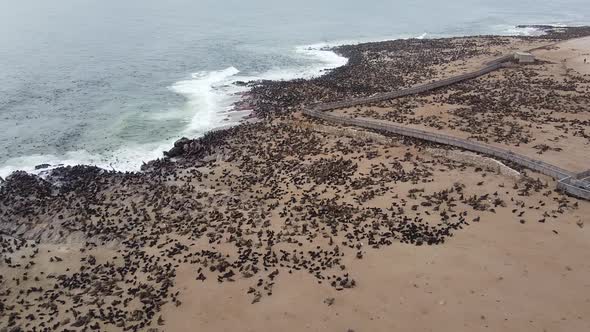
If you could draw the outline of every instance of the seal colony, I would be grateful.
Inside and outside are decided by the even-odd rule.
[[[246,330],[390,330],[397,328],[423,330],[439,325],[440,330],[485,329],[539,330],[545,328],[584,330],[590,328],[589,298],[584,291],[589,276],[587,219],[590,203],[555,192],[551,178],[520,168],[521,178],[501,175],[494,170],[425,151],[442,146],[403,137],[329,133],[324,123],[302,116],[303,105],[367,96],[435,80],[477,65],[510,49],[524,49],[590,35],[590,28],[547,29],[547,35],[536,37],[483,36],[426,40],[411,39],[337,47],[336,51],[349,58],[349,64],[313,80],[253,82],[249,99],[259,120],[212,133],[198,139],[180,139],[161,159],[148,162],[139,173],[121,173],[85,166],[59,168],[42,177],[15,171],[0,187],[0,328],[8,331],[99,330],[113,331],[230,330],[239,325]],[[477,139],[524,146],[546,144],[542,156],[557,152],[557,143],[548,144],[535,130],[553,139],[587,145],[588,78],[568,71],[564,79],[546,78],[545,65],[505,70],[438,91],[342,112],[431,127],[460,129]],[[417,108],[451,109],[456,119],[445,121],[418,113]],[[512,87],[527,80],[536,84],[526,92]],[[564,104],[572,112],[574,116],[562,115]],[[550,90],[560,101],[544,96]],[[523,105],[531,105],[526,113],[520,113]],[[559,283],[560,291],[546,285]],[[474,114],[459,110],[470,107]]]

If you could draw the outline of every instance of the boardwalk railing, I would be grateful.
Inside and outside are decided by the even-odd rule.
[[[369,97],[337,102],[328,103],[315,105],[313,108],[323,111],[340,108],[356,106],[357,105],[374,103],[383,101],[421,93],[447,86],[463,81],[469,80],[489,73],[505,66],[504,62],[510,58],[503,57],[503,62],[494,62],[479,70],[459,75],[433,82],[401,90],[379,94]]]
[[[549,176],[558,181],[558,188],[572,195],[590,200],[590,190],[573,184],[570,180],[577,174],[551,164],[516,153],[508,149],[428,131],[405,127],[381,121],[362,118],[355,118],[327,113],[325,111],[342,108],[346,108],[364,104],[368,104],[401,97],[425,92],[481,76],[503,67],[505,62],[510,60],[512,56],[504,56],[493,61],[487,63],[485,67],[479,70],[459,75],[449,78],[426,84],[393,92],[385,93],[369,97],[337,102],[317,104],[303,111],[308,116],[343,125],[350,125],[385,132],[411,137],[446,145],[453,146],[507,160]]]

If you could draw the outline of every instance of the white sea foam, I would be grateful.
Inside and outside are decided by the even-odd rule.
[[[71,151],[59,156],[50,154],[44,155],[33,155],[14,158],[7,160],[0,169],[0,177],[6,178],[10,174],[15,171],[20,170],[35,174],[42,174],[54,168],[62,166],[87,165],[97,166],[106,170],[129,171],[139,171],[143,163],[162,157],[162,152],[170,149],[174,141],[172,140],[148,144],[131,144],[120,148],[111,152],[96,154],[89,153],[85,150]],[[36,170],[34,166],[48,163],[51,167]]]
[[[209,130],[219,126],[229,119],[225,113],[231,109],[233,104],[237,99],[236,93],[244,89],[232,84],[240,70],[230,67],[219,71],[199,72],[192,74],[191,79],[178,82],[171,87],[171,90],[186,97],[187,101],[184,110],[192,114],[191,120],[182,134],[191,136],[200,135]]]
[[[320,76],[325,73],[325,71],[337,68],[345,65],[348,63],[348,59],[328,49],[335,46],[324,43],[322,44],[317,44],[297,47],[295,52],[299,55],[308,59],[318,61],[317,65],[308,67],[296,74],[294,78],[310,78]]]
[[[541,29],[534,27],[510,27],[503,30],[503,34],[519,36],[536,36],[543,35],[544,31]]]
[[[343,66],[347,64],[348,59],[328,49],[345,43],[318,43],[316,44],[295,47],[294,53],[295,57],[307,60],[313,64],[299,67],[281,68],[274,68],[267,71],[246,76],[240,76],[236,77],[236,81],[278,80],[308,79],[320,76],[324,74],[329,70]]]
[[[249,88],[234,84],[239,81],[243,82],[261,80],[289,80],[301,78],[307,79],[323,75],[325,71],[345,65],[348,59],[328,50],[329,44],[315,44],[295,48],[295,56],[310,61],[314,65],[291,68],[275,68],[262,73],[247,75],[240,75],[240,71],[234,67],[230,67],[223,70],[193,73],[191,79],[178,82],[172,86],[171,90],[186,97],[187,101],[184,110],[192,114],[191,120],[182,134],[191,137],[199,136],[210,130],[235,124],[250,113],[245,111],[236,112],[232,110],[233,104],[239,100],[241,93],[246,92]]]
[[[540,36],[546,33],[542,28],[531,26],[525,26],[521,27],[508,25],[498,25],[494,27],[493,31],[498,31],[498,33],[502,35],[523,36]],[[552,26],[557,28],[561,27],[565,27],[569,25],[558,23],[544,23],[536,25],[543,26]]]
[[[429,34],[428,33],[424,33],[419,36],[415,38],[417,39],[420,39],[421,40],[425,38],[427,38],[425,37]]]

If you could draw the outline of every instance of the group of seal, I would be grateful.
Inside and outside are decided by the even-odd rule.
[[[384,120],[406,125],[421,125],[440,130],[446,129],[467,134],[469,138],[485,142],[491,142],[511,146],[529,145],[541,154],[549,150],[560,151],[559,147],[552,147],[548,145],[572,137],[580,137],[590,142],[590,119],[587,115],[590,111],[590,78],[578,75],[549,75],[545,74],[547,66],[559,66],[555,64],[539,63],[539,64],[504,69],[484,77],[463,82],[418,96],[406,97],[347,110],[347,114],[354,117],[359,116]],[[420,115],[421,108],[433,104],[446,113],[446,118],[440,114]],[[550,131],[555,133],[548,143],[536,143],[539,131]]]
[[[419,246],[439,245],[472,223],[492,220],[501,209],[512,212],[515,220],[542,220],[547,227],[560,216],[575,212],[577,201],[549,190],[546,181],[529,178],[517,183],[463,163],[421,153],[428,143],[402,138],[392,139],[390,144],[368,139],[324,134],[302,124],[295,112],[301,104],[349,94],[363,95],[390,88],[388,83],[404,85],[436,75],[433,68],[447,60],[477,55],[483,52],[466,38],[398,41],[341,47],[340,51],[351,59],[348,66],[311,81],[257,83],[252,93],[260,121],[210,133],[198,139],[181,139],[160,159],[146,163],[138,173],[123,173],[87,166],[61,167],[41,176],[16,171],[0,185],[0,327],[8,331],[97,330],[112,328],[128,331],[155,330],[167,323],[163,308],[183,306],[185,287],[198,288],[208,283],[245,283],[244,292],[255,304],[274,293],[284,274],[309,275],[319,284],[343,292],[360,284],[351,266],[382,248],[401,243]],[[437,182],[440,175],[458,178],[444,185]],[[489,43],[504,43],[504,37],[489,37]],[[408,70],[395,74],[395,69],[408,65]],[[382,63],[394,63],[381,73]],[[531,195],[536,203],[524,204]],[[462,52],[452,51],[458,42]],[[190,280],[181,279],[189,270]]]

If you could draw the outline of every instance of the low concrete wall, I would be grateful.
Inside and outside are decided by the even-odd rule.
[[[434,156],[442,157],[452,161],[457,161],[471,165],[480,167],[488,171],[495,172],[502,175],[516,179],[520,179],[521,175],[519,172],[507,166],[498,160],[491,158],[482,156],[482,155],[470,152],[458,150],[427,148],[426,151]]]
[[[380,143],[380,144],[397,146],[397,141],[388,136],[382,135],[373,131],[357,129],[354,129],[350,127],[341,127],[327,126],[315,124],[311,124],[307,126],[301,126],[303,127],[311,129],[315,131],[331,135],[349,137],[366,141],[372,141]]]
[[[398,91],[380,94],[366,98],[314,105],[302,112],[308,116],[343,125],[349,125],[406,136],[460,148],[481,153],[510,161],[549,176],[557,180],[559,188],[574,196],[590,199],[590,191],[562,181],[575,175],[574,173],[548,163],[515,153],[508,149],[471,141],[428,131],[404,127],[376,120],[357,118],[352,118],[326,113],[325,111],[341,108],[345,108],[387,100],[425,92],[484,75],[505,66],[505,62],[511,59],[513,55],[507,55],[487,63],[485,67],[476,71],[459,75],[438,81]]]
[[[346,125],[351,125],[406,136],[457,147],[494,156],[498,158],[514,162],[521,165],[557,179],[557,180],[573,176],[573,173],[553,165],[521,155],[515,153],[507,149],[445,135],[412,128],[404,127],[375,120],[343,117],[314,110],[306,111],[307,115],[335,123]]]

